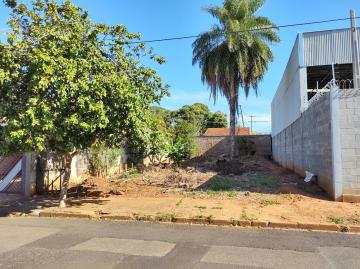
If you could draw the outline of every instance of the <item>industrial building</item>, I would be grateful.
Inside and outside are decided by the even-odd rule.
[[[274,161],[304,176],[307,171],[315,175],[317,182],[334,200],[345,201],[360,200],[360,106],[359,71],[359,54],[358,45],[360,40],[357,34],[358,28],[353,28],[304,33],[298,34],[285,71],[271,105],[272,115],[272,148]]]

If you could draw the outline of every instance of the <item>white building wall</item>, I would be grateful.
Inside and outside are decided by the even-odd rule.
[[[272,116],[272,136],[275,136],[301,116],[301,111],[303,111],[304,101],[304,96],[306,96],[306,68],[300,67],[300,35],[299,35],[292,50],[291,55],[280,84],[271,104]]]

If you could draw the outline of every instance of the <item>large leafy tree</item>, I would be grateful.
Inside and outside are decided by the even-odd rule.
[[[216,111],[209,117],[206,124],[206,128],[226,128],[228,123],[226,114],[220,111]]]
[[[211,115],[211,112],[207,106],[201,103],[195,103],[191,105],[185,105],[181,108],[180,109],[173,112],[173,118],[175,123],[177,124],[180,122],[186,122],[191,123],[193,124],[194,132],[198,135],[199,135],[205,132],[206,128],[207,121]]]
[[[206,8],[206,10],[219,21],[219,24],[214,26],[211,30],[200,35],[193,43],[193,64],[199,64],[202,71],[201,77],[203,82],[208,84],[214,101],[216,101],[218,94],[223,95],[227,99],[230,110],[231,146],[230,157],[234,158],[236,117],[239,111],[239,94],[240,88],[244,89],[246,97],[252,87],[257,94],[258,82],[262,79],[267,69],[269,64],[273,59],[273,54],[269,46],[271,44],[280,41],[275,24],[266,17],[256,15],[258,11],[263,5],[265,0],[225,0],[223,6]]]
[[[5,43],[0,43],[0,119],[5,122],[0,134],[3,143],[0,149],[4,152],[25,151],[42,152],[51,151],[63,156],[65,167],[65,174],[60,196],[60,206],[65,206],[72,159],[77,152],[88,148],[99,140],[109,147],[119,146],[125,141],[130,141],[133,145],[146,148],[151,135],[151,119],[150,106],[161,99],[167,92],[167,87],[163,85],[156,72],[141,63],[141,58],[147,56],[161,63],[165,62],[162,57],[157,57],[141,43],[135,46],[132,42],[139,39],[139,35],[130,33],[123,25],[110,26],[91,22],[86,11],[68,1],[62,2],[50,0],[37,0],[28,5],[7,1],[12,10],[8,24],[11,29]]]

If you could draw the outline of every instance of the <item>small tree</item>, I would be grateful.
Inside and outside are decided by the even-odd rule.
[[[197,145],[195,139],[195,138],[198,134],[196,133],[196,129],[194,123],[190,122],[183,121],[178,123],[174,129],[174,143],[176,144],[177,140],[182,142],[180,143],[184,145],[185,156],[185,159],[191,158],[197,151]]]
[[[182,140],[183,139],[179,137],[177,138],[176,138],[172,145],[168,154],[168,157],[174,162],[175,166],[179,166],[182,161],[187,159],[189,157],[189,153],[187,148],[186,147],[186,143]]]
[[[20,151],[32,151],[39,152],[52,151],[62,156],[65,164],[65,173],[60,196],[60,207],[65,206],[72,159],[77,152],[88,148],[96,142],[101,140],[107,147],[120,146],[124,140],[147,147],[151,131],[149,124],[151,118],[150,105],[158,101],[168,92],[154,70],[142,65],[140,61],[142,56],[148,56],[161,64],[165,60],[161,57],[156,57],[151,51],[146,51],[144,44],[132,45],[131,41],[139,39],[139,34],[130,34],[123,25],[110,26],[92,23],[89,19],[87,12],[67,1],[61,4],[51,0],[36,0],[30,5],[18,4],[14,1],[8,1],[13,9],[8,23],[11,29],[6,43],[0,43],[0,119],[6,119],[6,123],[0,134],[4,143],[0,149],[5,152]]]
[[[148,149],[147,151],[147,155],[152,163],[153,164],[162,162],[163,158],[167,157],[171,146],[171,136],[165,122],[162,118],[153,116],[151,124],[151,130]]]

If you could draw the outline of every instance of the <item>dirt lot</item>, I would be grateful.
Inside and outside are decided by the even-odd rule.
[[[262,158],[249,157],[232,162],[218,161],[204,161],[194,160],[177,169],[169,167],[159,167],[149,168],[140,173],[135,170],[131,170],[121,175],[106,179],[102,178],[88,178],[81,186],[74,186],[71,190],[71,207],[67,209],[73,212],[82,211],[94,211],[100,214],[118,214],[136,216],[181,217],[231,219],[238,220],[255,220],[296,223],[330,223],[360,225],[360,204],[341,203],[328,200],[324,192],[314,184],[305,184],[302,178],[282,168],[270,161]]]

